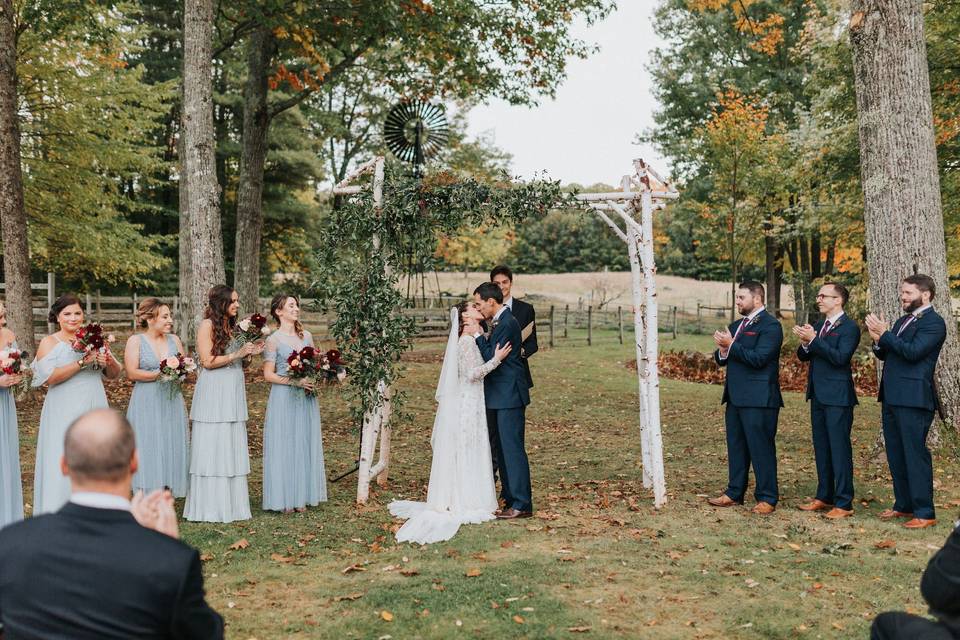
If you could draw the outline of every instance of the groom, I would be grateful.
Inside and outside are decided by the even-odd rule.
[[[485,361],[492,360],[497,345],[510,343],[513,349],[502,363],[483,379],[488,427],[497,440],[496,452],[501,479],[501,496],[506,506],[496,514],[499,519],[529,518],[532,514],[532,503],[529,465],[524,446],[525,408],[530,402],[527,374],[520,355],[522,341],[521,328],[509,309],[504,304],[500,287],[489,281],[476,288],[474,295],[491,329],[489,338],[480,333],[475,335],[477,344]]]

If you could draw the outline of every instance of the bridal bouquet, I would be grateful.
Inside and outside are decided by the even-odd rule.
[[[340,352],[335,349],[330,350],[325,353],[320,353],[314,347],[307,346],[298,351],[294,350],[287,359],[288,367],[288,376],[293,379],[311,379],[316,384],[338,381],[342,381],[346,374],[345,368],[342,361]],[[304,393],[308,396],[313,396],[317,392],[304,389]]]
[[[255,342],[263,339],[272,332],[267,325],[267,318],[257,313],[255,313],[250,316],[238,322],[235,337],[238,342],[238,347],[250,342]]]
[[[113,334],[104,335],[102,325],[98,323],[90,323],[77,331],[72,346],[73,350],[84,355],[95,351],[104,352],[107,345],[112,343],[116,340]],[[93,368],[96,369],[100,367],[94,363]]]
[[[11,392],[19,399],[30,389],[30,379],[32,372],[26,364],[25,359],[28,355],[26,351],[10,348],[0,350],[0,373],[7,375],[19,375],[23,377],[20,383],[11,388]]]
[[[175,395],[177,388],[182,384],[189,374],[196,371],[197,367],[194,359],[177,352],[177,354],[166,358],[161,362],[159,381],[170,385],[171,395]]]

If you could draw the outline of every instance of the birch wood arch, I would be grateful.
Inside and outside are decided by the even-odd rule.
[[[631,269],[639,399],[639,413],[643,485],[654,492],[654,507],[659,508],[666,503],[666,495],[660,417],[658,357],[658,314],[653,243],[653,212],[666,207],[666,201],[678,198],[679,194],[671,185],[642,160],[634,160],[632,174],[623,176],[620,192],[580,194],[575,199],[604,220],[627,247]],[[391,406],[392,388],[382,380],[374,393],[378,396],[362,419],[360,456],[358,468],[357,503],[367,503],[371,482],[375,479],[380,486],[386,486],[391,452]],[[368,175],[372,177],[373,214],[377,215],[383,204],[385,158],[379,155],[359,167],[333,188],[333,195],[354,196],[363,190],[355,181]],[[374,462],[379,441],[379,459]],[[379,247],[379,239],[374,237],[374,246]]]

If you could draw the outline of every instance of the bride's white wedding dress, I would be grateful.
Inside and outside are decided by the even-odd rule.
[[[479,523],[495,519],[494,513],[498,507],[495,490],[484,400],[483,378],[500,364],[498,360],[485,363],[472,336],[457,337],[459,322],[455,308],[452,312],[452,327],[437,392],[438,408],[431,441],[433,456],[426,502],[394,501],[388,507],[393,516],[407,519],[396,535],[398,541],[425,544],[448,540],[455,535],[461,524]]]

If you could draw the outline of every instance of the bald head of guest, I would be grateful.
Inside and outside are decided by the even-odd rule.
[[[96,409],[82,415],[71,424],[65,435],[64,454],[61,460],[61,472],[70,478],[72,492],[94,492],[115,494],[126,498],[130,498],[132,477],[137,470],[138,464],[134,433],[130,424],[123,415],[111,409]]]

